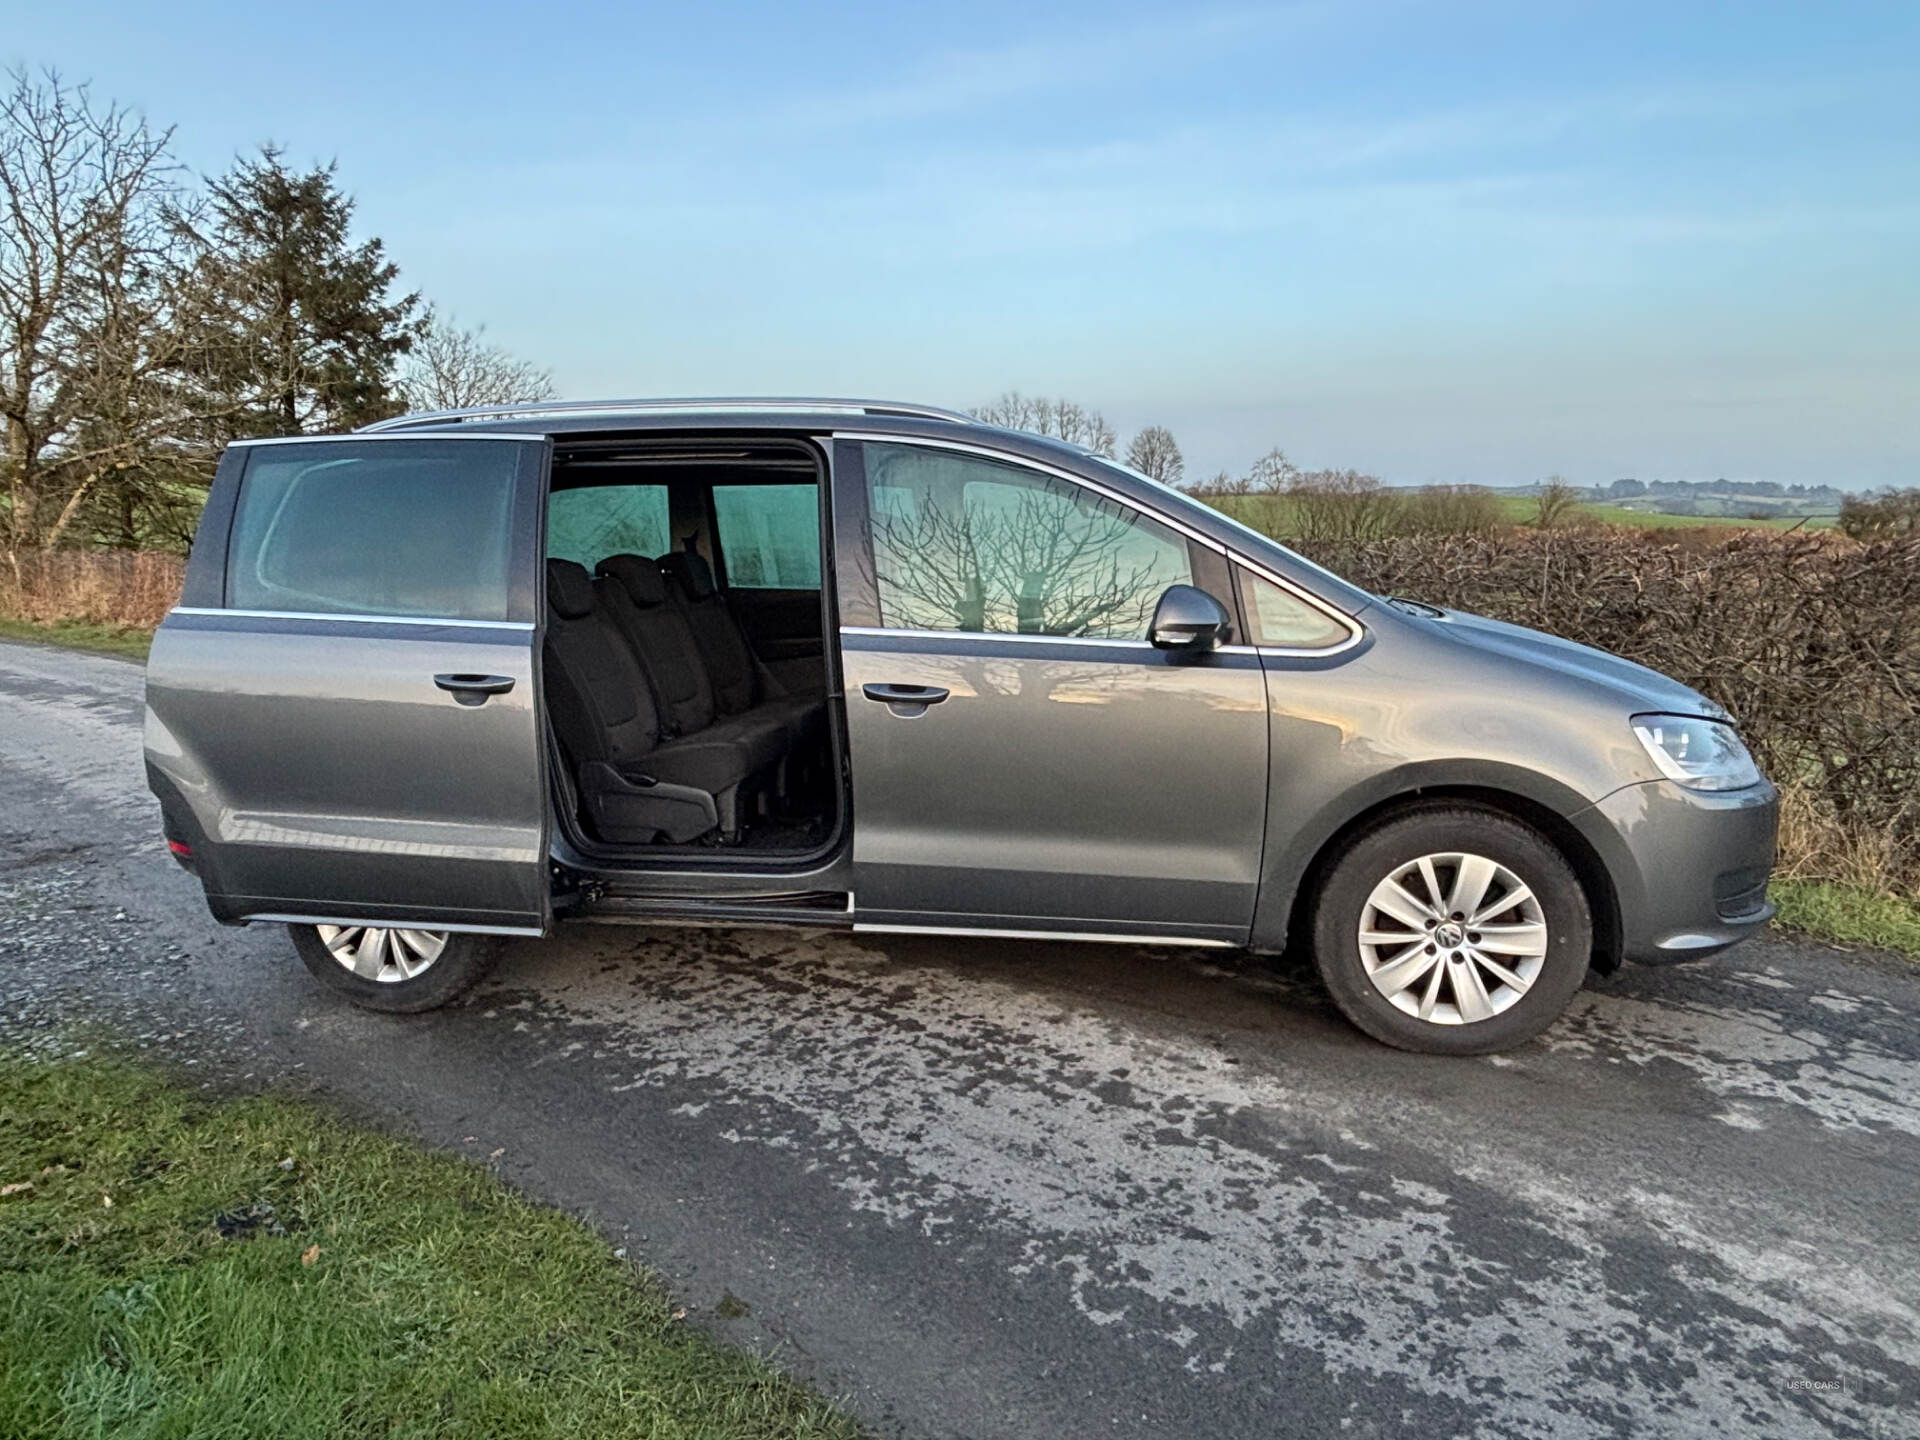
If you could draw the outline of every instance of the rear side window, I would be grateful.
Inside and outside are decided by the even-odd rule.
[[[822,585],[817,487],[810,484],[714,485],[714,509],[729,587],[816,590]]]
[[[409,440],[265,446],[254,449],[245,472],[228,548],[227,605],[240,609],[501,621],[507,618],[513,505],[521,447],[503,443]]]
[[[602,558],[625,553],[656,558],[672,549],[667,487],[656,484],[583,487],[553,491],[548,508],[547,553],[549,557],[572,560],[592,570]]]

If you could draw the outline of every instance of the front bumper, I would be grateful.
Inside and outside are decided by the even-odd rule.
[[[1752,934],[1772,917],[1775,908],[1766,900],[1766,884],[1775,861],[1779,794],[1769,782],[1732,793],[1694,792],[1666,779],[1629,785],[1610,794],[1574,819],[1608,866],[1618,903],[1622,955],[1641,963],[1671,963],[1713,954]]]

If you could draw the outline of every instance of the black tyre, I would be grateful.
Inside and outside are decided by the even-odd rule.
[[[418,1013],[443,1006],[466,992],[489,971],[498,956],[498,937],[420,929],[290,924],[287,929],[302,960],[315,977],[362,1008],[392,1013]]]
[[[1501,812],[1462,805],[1432,805],[1404,812],[1356,836],[1336,859],[1317,892],[1312,929],[1316,965],[1341,1013],[1368,1035],[1397,1048],[1433,1054],[1478,1055],[1512,1048],[1538,1035],[1558,1017],[1585,980],[1592,952],[1592,921],[1583,888],[1559,850],[1539,831]]]

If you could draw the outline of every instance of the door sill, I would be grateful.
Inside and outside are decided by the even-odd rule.
[[[766,925],[845,929],[851,925],[851,897],[847,892],[824,890],[771,895],[691,899],[605,891],[583,897],[567,916],[602,923],[746,926]]]
[[[864,922],[855,921],[850,928],[856,933],[910,934],[985,938],[1026,939],[1197,948],[1235,948],[1236,942],[1224,939],[1176,934],[1020,929],[943,925],[928,925]]]

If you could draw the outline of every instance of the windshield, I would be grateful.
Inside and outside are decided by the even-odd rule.
[[[1378,599],[1374,595],[1232,516],[1109,457],[1086,452],[1088,458],[1098,465],[1143,482],[1189,506],[1206,509],[1210,517],[1221,521],[1254,542],[1247,546],[1250,559],[1260,560],[1263,550],[1278,550],[1294,565],[1312,577],[1322,598],[1351,614],[1356,613]]]

